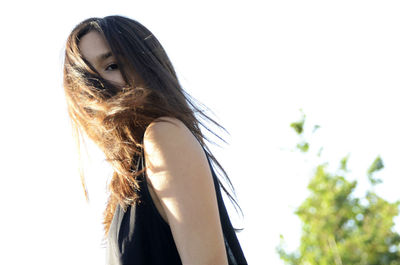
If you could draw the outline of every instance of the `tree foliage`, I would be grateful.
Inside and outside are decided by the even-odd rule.
[[[318,165],[308,187],[310,194],[294,213],[302,220],[302,233],[300,245],[297,251],[291,253],[284,250],[284,239],[281,235],[281,244],[277,247],[277,251],[286,264],[297,265],[400,265],[400,235],[394,231],[394,219],[399,213],[400,201],[391,203],[378,196],[374,191],[373,187],[382,182],[373,175],[384,167],[382,159],[378,156],[367,171],[368,178],[372,186],[366,193],[364,198],[357,198],[352,194],[357,185],[357,181],[346,180],[348,155],[340,161],[339,171],[333,174],[327,171],[327,163]],[[309,145],[304,139],[303,135],[304,116],[302,121],[290,124],[302,138],[300,146]],[[301,152],[306,151],[298,146]]]

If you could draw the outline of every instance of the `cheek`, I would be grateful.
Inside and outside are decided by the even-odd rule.
[[[120,71],[114,71],[107,73],[103,74],[103,78],[104,78],[109,81],[116,83],[119,85],[125,85],[125,82]]]

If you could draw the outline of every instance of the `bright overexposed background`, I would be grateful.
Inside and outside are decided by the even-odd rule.
[[[294,250],[299,243],[301,224],[293,212],[307,196],[307,186],[315,163],[292,151],[298,139],[289,124],[301,118],[300,107],[307,116],[306,128],[318,123],[321,127],[312,138],[311,149],[324,145],[323,160],[331,163],[333,169],[337,168],[340,159],[349,153],[350,177],[360,181],[359,196],[367,188],[365,172],[377,155],[381,155],[386,167],[378,174],[384,181],[377,189],[379,195],[392,202],[399,199],[400,95],[400,4],[396,1],[171,1],[71,1],[10,1],[3,3],[0,11],[1,33],[0,41],[1,111],[1,181],[0,190],[1,212],[0,230],[1,264],[104,264],[105,254],[102,244],[102,212],[105,206],[107,182],[112,172],[99,151],[88,141],[89,156],[84,156],[90,203],[85,202],[78,174],[76,152],[67,115],[62,85],[63,46],[69,33],[76,24],[89,17],[119,14],[138,20],[152,31],[167,51],[185,90],[212,110],[216,118],[231,134],[220,134],[228,141],[229,145],[210,146],[232,180],[245,219],[235,218],[235,210],[230,210],[235,226],[246,228],[237,234],[249,264],[282,264],[275,250],[280,234],[284,235],[289,249]],[[400,232],[398,218],[396,230]]]

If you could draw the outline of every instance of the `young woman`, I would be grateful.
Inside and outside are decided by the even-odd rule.
[[[137,21],[121,16],[110,16],[102,18],[90,18],[77,25],[67,39],[64,67],[64,86],[69,112],[78,142],[83,132],[101,148],[114,171],[109,187],[110,195],[104,215],[105,237],[107,241],[107,264],[181,264],[202,265],[247,264],[221,196],[220,186],[232,198],[217,177],[211,165],[210,158],[217,164],[234,190],[226,173],[208,149],[199,125],[205,127],[196,114],[223,128],[193,104],[193,100],[180,86],[175,71],[162,46],[151,32]]]

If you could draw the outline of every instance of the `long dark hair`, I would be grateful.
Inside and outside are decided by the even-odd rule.
[[[104,215],[104,229],[107,236],[117,202],[124,209],[140,200],[137,191],[139,185],[136,179],[145,169],[138,171],[132,170],[143,149],[142,142],[144,133],[148,125],[153,121],[162,117],[173,117],[178,119],[186,125],[206,151],[208,155],[223,173],[231,188],[236,195],[234,188],[226,172],[211,153],[204,141],[212,142],[202,134],[199,124],[226,143],[226,142],[202,123],[199,118],[210,121],[226,132],[225,128],[209,117],[197,105],[202,106],[182,89],[174,69],[165,51],[155,36],[145,27],[136,21],[122,16],[109,16],[102,18],[89,18],[77,25],[72,31],[67,40],[65,54],[63,83],[67,101],[68,109],[78,147],[84,133],[97,144],[104,153],[114,172],[109,185],[110,193]],[[102,35],[108,44],[117,62],[123,78],[127,85],[119,87],[102,78],[93,66],[83,58],[78,46],[81,37],[91,31],[95,31]],[[228,196],[244,213],[236,202],[218,178],[219,183]],[[88,198],[83,172],[81,178],[86,198]]]

